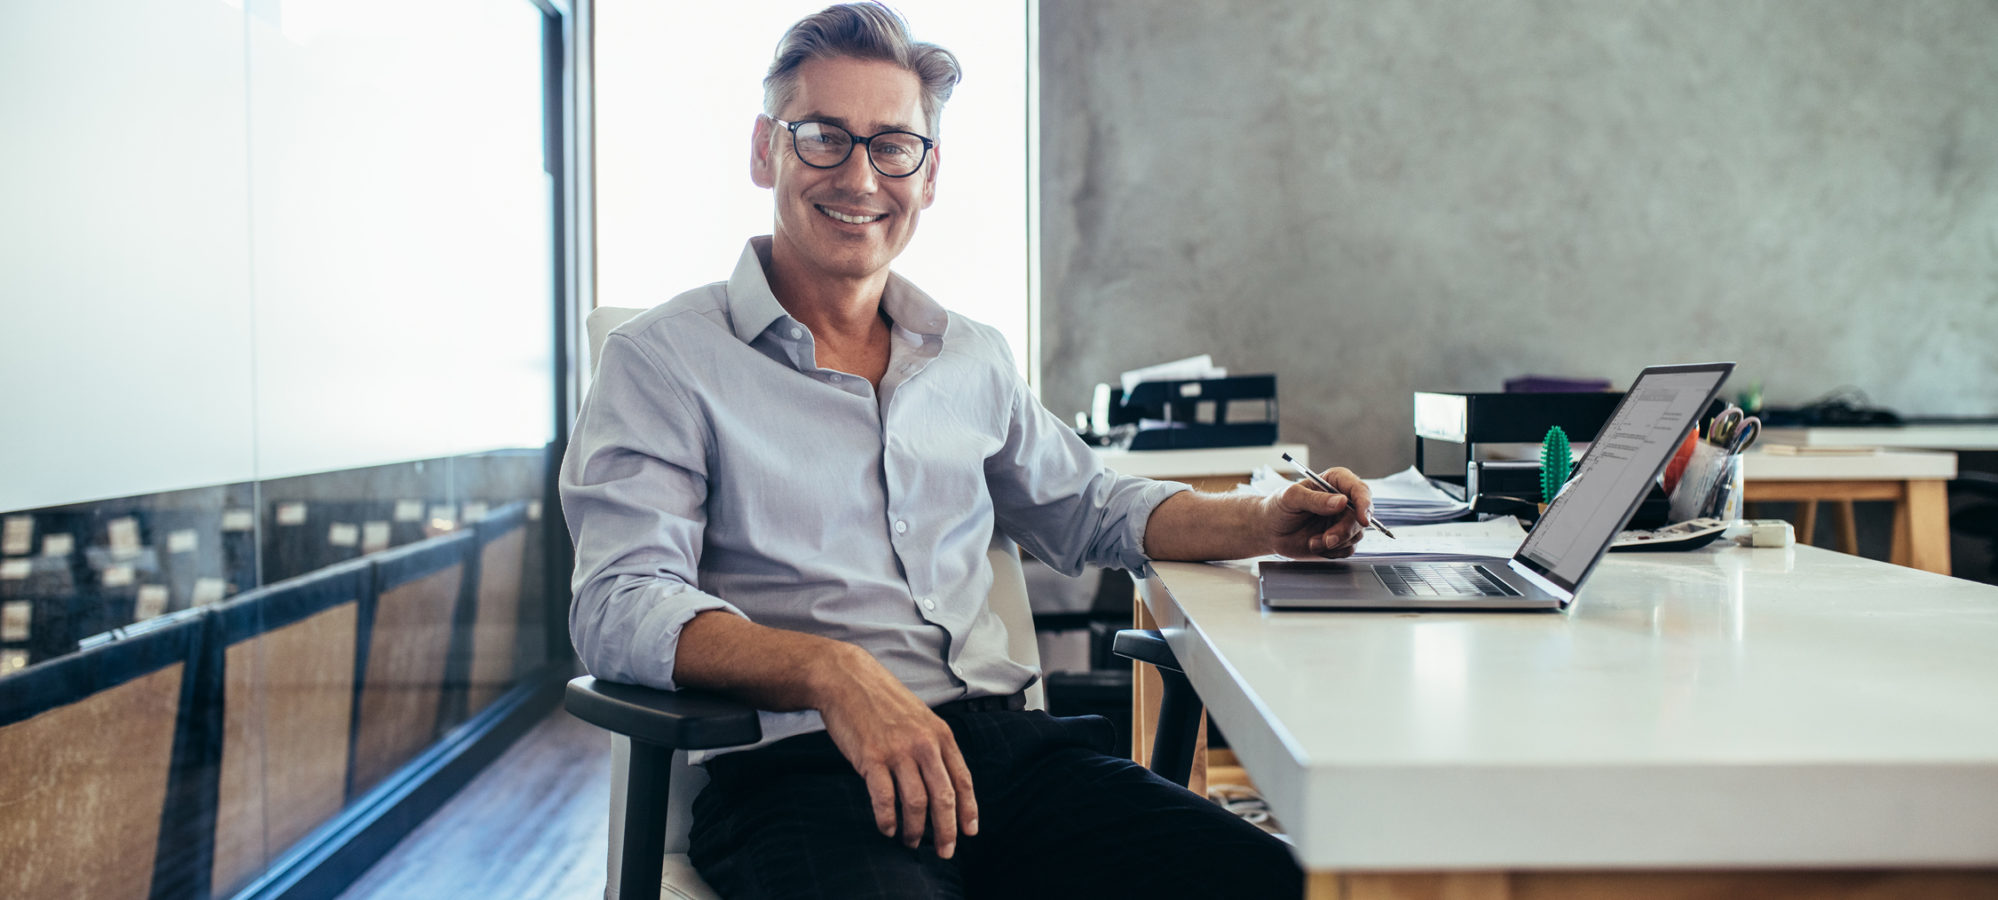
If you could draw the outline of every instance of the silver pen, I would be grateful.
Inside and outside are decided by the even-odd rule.
[[[1340,494],[1337,490],[1315,473],[1305,467],[1285,451],[1281,456],[1299,472],[1318,486],[1329,493]],[[1370,509],[1366,515],[1364,526],[1375,529],[1391,539],[1395,539],[1395,535],[1374,517]]]

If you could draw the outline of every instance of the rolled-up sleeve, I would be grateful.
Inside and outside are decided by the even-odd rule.
[[[1077,575],[1085,564],[1127,569],[1141,577],[1150,576],[1149,558],[1144,551],[1145,529],[1155,508],[1171,495],[1193,489],[1187,484],[1122,475],[1107,468],[1093,451],[1019,384],[1009,403],[1009,420],[1001,450],[986,459],[986,477],[999,527],[1053,569],[1069,575]]]
[[[671,690],[680,629],[699,612],[717,608],[743,615],[736,607],[699,589],[697,575],[706,520],[707,471],[711,439],[704,422],[658,360],[624,334],[613,334],[605,341],[594,382],[579,415],[560,471],[559,488],[563,511],[576,552],[570,622],[571,639],[583,663],[595,677]]]

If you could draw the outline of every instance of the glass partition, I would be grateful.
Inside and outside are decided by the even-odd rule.
[[[21,4],[0,37],[0,113],[10,122],[9,163],[0,174],[0,383],[7,386],[7,440],[0,442],[0,809],[0,858],[28,863],[0,868],[0,896],[231,896],[299,854],[339,817],[554,662],[545,542],[547,473],[555,461],[556,178],[561,161],[548,157],[546,30],[560,24],[528,0],[86,0]]]

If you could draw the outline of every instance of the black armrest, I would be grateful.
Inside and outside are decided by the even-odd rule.
[[[1124,629],[1115,634],[1112,651],[1119,656],[1150,664],[1158,669],[1162,687],[1149,766],[1155,773],[1182,786],[1188,785],[1198,736],[1202,706],[1197,694],[1184,674],[1174,654],[1158,630]]]
[[[663,691],[640,686],[602,681],[588,675],[571,680],[567,687],[563,706],[572,714],[589,723],[645,743],[682,750],[712,749],[753,744],[762,738],[756,708],[709,693],[691,690]]]
[[[1182,671],[1173,653],[1160,632],[1152,630],[1124,629],[1115,633],[1112,650],[1118,656],[1150,664],[1164,670],[1175,672]]]
[[[1955,479],[1950,482],[1950,488],[1989,499],[1998,499],[1998,474],[1976,471],[1960,471]]]

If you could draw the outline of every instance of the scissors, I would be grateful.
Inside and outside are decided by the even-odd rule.
[[[1725,447],[1741,424],[1745,415],[1742,409],[1729,403],[1722,411],[1713,418],[1710,424],[1707,439],[1711,443]]]
[[[1758,417],[1746,416],[1740,407],[1730,404],[1715,417],[1710,427],[1708,441],[1727,449],[1730,454],[1738,454],[1752,444],[1760,434],[1760,421]]]
[[[1731,430],[1726,446],[1730,455],[1737,455],[1753,444],[1759,435],[1761,425],[1758,417],[1751,416],[1740,420]]]

